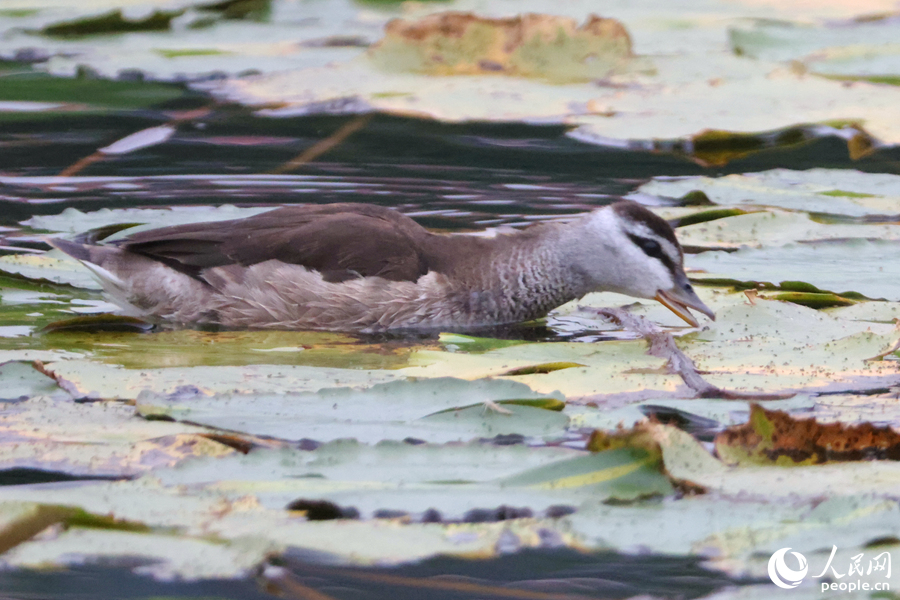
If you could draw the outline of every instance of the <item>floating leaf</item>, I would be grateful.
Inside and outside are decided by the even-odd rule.
[[[886,173],[867,173],[853,170],[813,168],[805,171],[778,169],[756,173],[737,174],[720,177],[674,177],[658,178],[642,186],[639,191],[643,193],[674,198],[694,190],[701,190],[716,204],[728,206],[743,205],[771,206],[786,209],[855,217],[880,214],[885,215],[897,215],[900,196],[900,176]],[[852,192],[835,195],[834,190],[848,190]]]
[[[68,394],[60,388],[55,380],[36,369],[33,363],[25,362],[5,362],[0,365],[0,403],[9,402],[19,402],[35,396],[47,396],[69,398]]]
[[[90,230],[101,230],[106,227],[119,226],[123,229],[129,229],[135,224],[147,224],[154,228],[197,222],[206,222],[221,221],[248,217],[272,209],[268,207],[240,208],[228,204],[218,206],[174,206],[166,208],[147,209],[137,208],[106,208],[86,213],[74,208],[70,207],[55,215],[36,215],[22,223],[35,230],[74,234],[82,234]],[[122,182],[118,178],[102,179],[95,184],[114,184]],[[71,180],[63,178],[58,183],[64,183]],[[3,183],[11,182],[0,179]],[[130,231],[140,231],[136,228]]]
[[[780,247],[756,249],[746,248],[733,253],[707,252],[691,257],[689,262],[693,268],[705,270],[711,274],[691,274],[697,282],[720,273],[735,279],[772,282],[801,280],[822,290],[829,290],[842,296],[852,297],[848,292],[855,292],[874,299],[900,300],[900,261],[886,260],[884,257],[900,255],[900,241],[884,241],[852,240],[839,243],[826,243],[788,244]]]
[[[377,67],[389,70],[441,75],[499,74],[522,77],[537,77],[556,82],[587,81],[630,69],[629,61],[632,57],[631,41],[625,28],[619,21],[592,16],[580,28],[574,19],[543,14],[528,14],[502,19],[484,18],[471,13],[445,12],[426,16],[414,21],[396,19],[385,25],[385,37],[369,49],[369,57]]]
[[[59,251],[54,250],[43,254],[25,254],[0,256],[0,271],[20,275],[36,282],[48,281],[53,283],[69,285],[79,288],[93,290],[98,290],[102,288],[91,275],[89,271],[75,260],[67,258]]]
[[[173,419],[229,430],[290,440],[308,438],[320,441],[351,438],[366,442],[412,438],[433,442],[464,441],[472,438],[514,434],[529,436],[562,435],[568,422],[567,416],[523,403],[533,399],[543,404],[546,400],[524,385],[509,381],[469,381],[447,378],[415,381],[399,381],[378,385],[362,390],[344,388],[326,389],[307,394],[251,395],[223,394],[166,397],[145,392],[138,397],[138,412],[155,417],[163,415]],[[513,414],[499,414],[484,406],[484,402],[496,402],[508,399],[515,401],[505,404]]]
[[[807,214],[773,210],[723,218],[710,222],[686,226],[678,228],[678,237],[682,244],[695,247],[701,252],[704,246],[713,249],[751,247],[775,247],[794,243],[833,240],[840,242],[853,239],[900,240],[900,227],[893,224],[855,223],[822,223]]]
[[[881,18],[855,19],[842,22],[826,22],[802,23],[786,21],[763,20],[729,29],[729,36],[733,51],[741,55],[761,59],[787,62],[792,61],[811,72],[852,81],[862,80],[897,85],[900,81],[900,47],[896,42],[899,32],[896,20],[885,15]]]
[[[190,456],[222,456],[235,451],[229,447],[204,437],[208,430],[198,427],[167,422],[136,420],[134,407],[110,402],[73,403],[69,396],[57,394],[37,396],[5,408],[0,421],[0,437],[16,442],[0,445],[0,469],[37,469],[87,477],[128,477],[155,468],[173,465]]]

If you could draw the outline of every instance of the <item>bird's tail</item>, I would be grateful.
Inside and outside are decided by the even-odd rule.
[[[125,282],[107,267],[124,251],[114,246],[103,246],[90,244],[91,237],[87,237],[90,232],[71,240],[60,238],[49,239],[48,242],[51,246],[80,261],[84,266],[88,268],[104,289],[114,299],[127,297],[128,287]]]

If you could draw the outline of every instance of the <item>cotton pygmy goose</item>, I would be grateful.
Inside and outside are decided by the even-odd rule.
[[[542,223],[517,232],[488,237],[432,233],[397,211],[369,204],[298,205],[279,208],[243,219],[191,224],[142,231],[109,243],[95,243],[90,232],[74,240],[54,239],[51,244],[85,264],[98,277],[108,295],[129,314],[178,325],[214,324],[229,328],[330,330],[354,332],[380,332],[394,330],[462,330],[534,319],[567,302],[599,290],[656,299],[694,327],[699,324],[688,309],[694,309],[714,319],[714,314],[696,295],[683,271],[683,253],[668,222],[638,204],[624,201],[587,213],[565,223]]]

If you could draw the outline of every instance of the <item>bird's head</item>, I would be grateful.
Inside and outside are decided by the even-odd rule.
[[[572,239],[569,251],[573,265],[584,279],[588,291],[610,291],[642,298],[656,299],[692,326],[700,324],[688,309],[696,310],[715,320],[715,313],[701,301],[690,284],[683,268],[683,252],[671,226],[662,218],[635,202],[622,201],[587,214],[580,223],[578,240]]]

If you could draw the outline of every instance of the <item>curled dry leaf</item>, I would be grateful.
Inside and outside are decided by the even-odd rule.
[[[586,448],[593,452],[601,452],[625,449],[644,452],[648,463],[653,465],[670,480],[675,488],[686,494],[701,494],[706,492],[706,488],[691,481],[675,477],[666,469],[663,458],[663,443],[666,439],[661,436],[661,432],[669,430],[667,426],[654,422],[643,421],[638,423],[631,429],[620,428],[612,431],[595,430],[591,435]]]
[[[746,424],[726,429],[715,438],[715,445],[721,460],[733,464],[750,463],[775,464],[787,466],[817,464],[828,462],[872,460],[900,460],[900,435],[889,426],[880,427],[867,422],[857,425],[847,425],[840,423],[821,424],[814,419],[797,419],[782,411],[769,411],[754,403],[751,407],[750,419]]]

